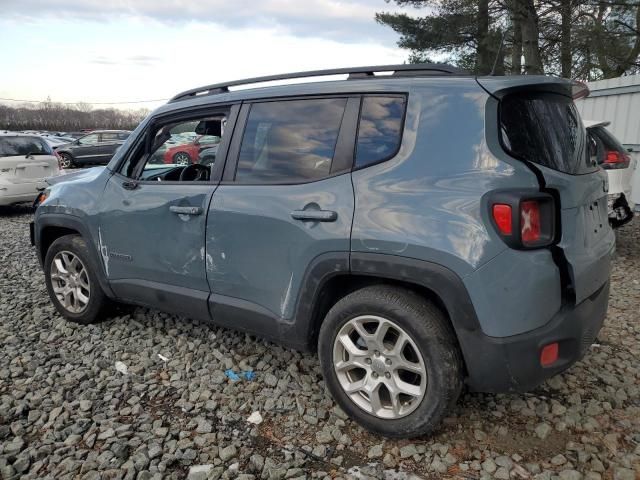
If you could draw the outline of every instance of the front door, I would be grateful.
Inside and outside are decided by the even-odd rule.
[[[214,322],[243,328],[267,335],[277,333],[269,330],[293,322],[301,289],[314,263],[326,256],[333,258],[332,269],[347,269],[354,201],[350,171],[353,158],[353,133],[360,99],[343,97],[259,102],[243,105],[237,125],[246,125],[242,137],[234,135],[222,183],[215,192],[210,209],[207,228],[207,272],[211,290],[212,316]],[[236,324],[241,317],[242,325]]]
[[[78,164],[95,163],[100,162],[100,158],[104,155],[101,153],[100,142],[100,133],[91,133],[78,139],[75,144],[71,149],[74,158],[74,162]]]
[[[194,318],[209,319],[207,300],[210,293],[205,270],[205,229],[210,200],[218,182],[212,174],[212,167],[203,165],[190,165],[158,164],[152,160],[157,156],[162,156],[167,147],[166,142],[186,141],[199,123],[199,119],[188,119],[152,126],[148,136],[154,141],[145,141],[126,159],[119,172],[112,175],[102,195],[97,233],[101,256],[109,282],[117,297],[126,301],[148,305]]]

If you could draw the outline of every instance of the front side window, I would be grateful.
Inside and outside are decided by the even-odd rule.
[[[360,168],[380,162],[390,158],[396,154],[400,145],[405,108],[405,98],[388,96],[365,96],[362,101],[355,164],[355,168]]]
[[[328,176],[330,172],[339,132],[347,100],[342,98],[274,101],[253,104],[248,117],[241,145],[235,179],[238,183],[291,183],[315,180]]]
[[[121,167],[120,173],[128,177],[149,181],[209,181],[216,161],[218,147],[223,138],[228,112],[226,111],[207,116],[161,124],[149,132],[150,138],[139,146]]]
[[[78,142],[82,145],[91,145],[95,144],[99,142],[99,135],[97,134],[91,134],[80,138]]]

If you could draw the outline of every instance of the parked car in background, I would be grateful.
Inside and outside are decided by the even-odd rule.
[[[130,133],[129,131],[117,130],[102,130],[98,131],[94,131],[75,140],[65,145],[60,146],[56,150],[61,159],[61,166],[65,168],[78,167],[88,165],[106,165],[110,160],[116,151],[126,140]]]
[[[550,76],[476,77],[444,64],[416,64],[306,72],[206,86],[180,93],[142,122],[131,141],[119,150],[107,167],[85,170],[73,179],[49,186],[34,214],[33,239],[53,306],[69,321],[86,324],[104,319],[112,301],[143,305],[263,336],[299,349],[318,350],[324,382],[341,409],[369,430],[392,437],[413,437],[433,432],[458,398],[465,384],[471,391],[502,392],[530,390],[580,360],[601,330],[608,307],[610,265],[616,238],[607,221],[606,173],[597,166],[573,98],[589,93],[584,84]],[[154,154],[178,133],[186,131],[221,137],[213,165],[153,163]],[[256,87],[257,82],[348,74],[348,80]],[[254,88],[230,90],[231,86],[254,84]]]
[[[46,187],[45,178],[58,175],[59,169],[58,159],[50,145],[43,139],[37,136],[17,134],[0,135],[0,205],[7,205],[25,202],[34,202],[40,190]]]
[[[636,163],[627,150],[613,134],[606,129],[610,122],[604,121],[585,120],[584,122],[590,135],[597,147],[597,156],[599,165],[607,172],[609,185],[608,198],[608,212],[609,222],[613,228],[617,228],[627,223],[633,219],[635,206],[632,200],[631,191],[633,174],[636,167]]]
[[[220,137],[207,135],[202,135],[197,137],[191,142],[177,145],[169,148],[164,152],[163,158],[164,164],[190,165],[189,164],[199,163],[200,156],[200,152],[205,149],[220,142]]]
[[[70,137],[47,136],[42,136],[42,137],[54,150],[63,145],[65,145],[69,143],[74,141],[74,139]]]

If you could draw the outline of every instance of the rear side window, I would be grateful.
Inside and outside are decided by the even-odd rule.
[[[249,113],[241,145],[235,179],[239,183],[290,183],[311,181],[329,176],[339,132],[347,100],[343,97],[330,99],[315,99],[276,101],[253,104]]]
[[[52,155],[53,153],[51,147],[44,141],[39,138],[29,137],[12,137],[2,136],[0,139],[0,156],[25,156],[29,154],[44,155]]]
[[[114,132],[109,132],[107,133],[102,133],[101,136],[101,141],[103,142],[116,141],[118,140],[118,134]]]
[[[591,158],[585,129],[572,99],[563,95],[547,93],[520,93],[507,96],[501,101],[500,116],[503,146],[512,156],[570,174],[582,174],[594,171],[598,168]]]
[[[388,159],[394,156],[400,147],[401,135],[405,110],[405,98],[401,96],[392,97],[388,96],[365,96],[362,102],[355,162],[355,168],[362,168]]]

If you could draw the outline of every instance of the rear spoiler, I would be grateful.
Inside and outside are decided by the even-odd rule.
[[[556,77],[540,75],[515,75],[511,76],[497,76],[477,77],[476,79],[479,85],[488,93],[496,98],[500,99],[506,95],[520,90],[558,93],[567,96],[572,97],[574,100],[588,96],[590,92],[586,84],[582,82]]]

